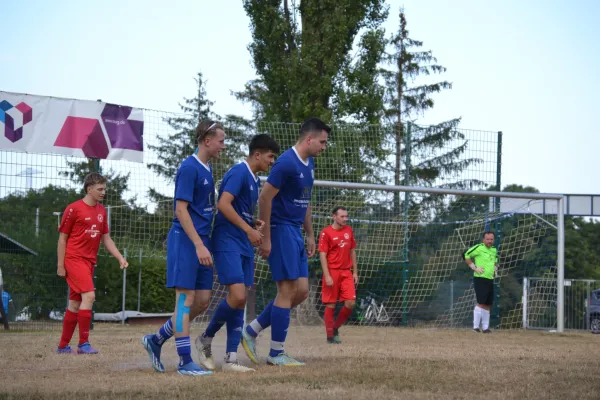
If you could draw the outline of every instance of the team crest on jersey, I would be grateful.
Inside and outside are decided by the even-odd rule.
[[[304,176],[302,172],[301,172],[299,177],[302,178],[304,178]]]
[[[207,185],[208,185],[208,181],[205,177],[204,183],[202,184]]]
[[[350,236],[348,235],[350,234],[346,233],[345,232],[344,237],[347,241],[348,240]]]
[[[100,223],[104,222],[103,221],[103,216],[102,214],[98,214],[97,218]]]
[[[254,191],[254,189],[252,185],[249,186],[250,190],[250,191]]]

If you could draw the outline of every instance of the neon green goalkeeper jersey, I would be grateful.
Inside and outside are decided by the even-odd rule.
[[[484,272],[481,274],[474,272],[474,276],[489,279],[494,279],[494,265],[498,263],[498,257],[496,248],[492,246],[488,248],[485,244],[481,243],[472,247],[465,252],[465,260],[473,259],[476,267],[483,268]]]

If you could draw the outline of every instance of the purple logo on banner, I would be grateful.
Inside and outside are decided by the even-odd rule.
[[[102,113],[101,117],[104,123],[112,148],[128,149],[130,150],[143,151],[143,121],[128,119],[132,111],[132,107],[122,106],[111,104],[106,104]]]

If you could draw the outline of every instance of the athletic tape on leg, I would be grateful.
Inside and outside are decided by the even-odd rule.
[[[184,305],[187,298],[186,294],[181,293],[178,300],[177,310],[176,325],[176,332],[181,333],[183,332],[183,328],[184,314],[190,315],[190,307]]]

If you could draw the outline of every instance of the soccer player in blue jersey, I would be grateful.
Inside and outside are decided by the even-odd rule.
[[[256,338],[261,330],[271,325],[271,349],[266,362],[271,365],[294,366],[305,365],[284,353],[284,345],[290,322],[290,309],[296,306],[306,299],[308,294],[308,258],[315,254],[315,239],[311,220],[310,201],[314,177],[314,165],[313,158],[325,150],[331,128],[318,118],[311,118],[302,123],[297,143],[281,155],[275,163],[259,196],[259,219],[264,220],[263,238],[259,248],[259,255],[268,260],[273,279],[277,284],[278,295],[265,309],[262,313],[243,330],[242,344],[249,357],[254,363],[258,363],[256,348]],[[305,246],[301,231],[303,225],[307,238],[307,249]]]
[[[218,305],[206,330],[195,342],[201,366],[211,370],[216,369],[211,350],[211,343],[218,330],[225,324],[227,329],[227,344],[225,362],[222,369],[229,372],[249,372],[255,370],[240,364],[237,360],[237,350],[240,343],[243,327],[247,288],[252,286],[254,281],[254,248],[262,242],[262,221],[253,219],[259,195],[259,180],[256,173],[268,171],[280,149],[275,140],[265,133],[253,137],[249,145],[249,155],[245,161],[232,167],[224,176],[220,186],[217,208],[218,210],[212,232],[212,241],[214,260],[220,284],[227,286],[229,294]]]
[[[148,352],[153,368],[159,372],[165,372],[164,367],[160,360],[161,349],[164,342],[174,335],[178,354],[180,358],[178,373],[182,375],[198,376],[212,374],[195,363],[192,359],[189,333],[191,321],[208,307],[212,289],[213,277],[211,247],[209,236],[214,213],[215,188],[211,168],[208,163],[210,159],[217,159],[225,147],[224,141],[225,133],[222,125],[214,121],[202,121],[196,129],[195,136],[198,147],[197,153],[185,159],[180,166],[175,177],[174,219],[167,238],[167,288],[175,288],[176,296],[176,304],[174,314],[157,333],[144,336],[142,343]]]

